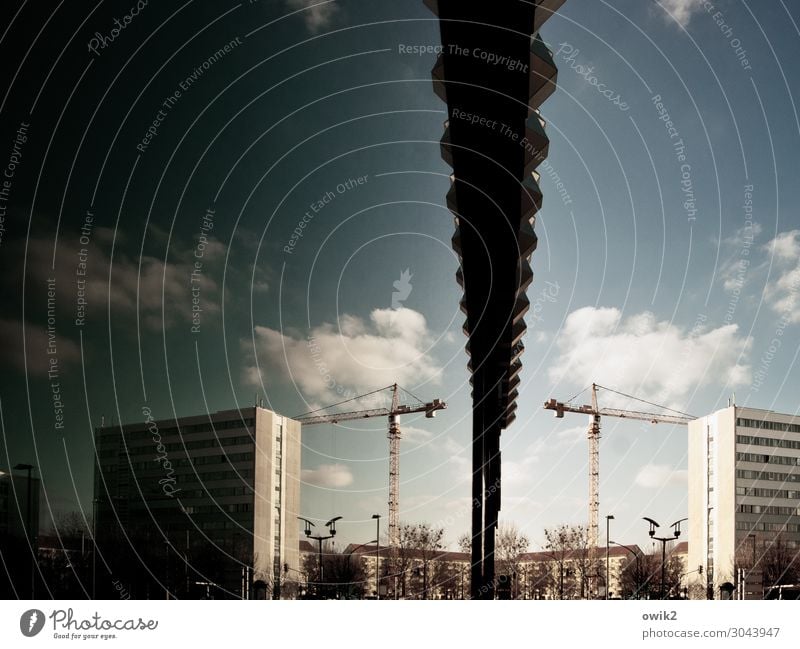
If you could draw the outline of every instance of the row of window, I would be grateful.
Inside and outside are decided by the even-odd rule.
[[[198,472],[193,471],[189,472],[176,472],[174,475],[178,482],[200,482],[202,483],[225,480],[235,480],[252,479],[254,473],[253,469],[247,468],[237,470]],[[139,477],[152,477],[153,472],[159,474],[164,470],[159,466],[151,462],[135,464],[133,467]],[[118,468],[115,464],[103,468],[103,473],[107,475],[117,472]],[[148,469],[152,475],[144,474]]]
[[[226,455],[220,454],[190,458],[181,458],[169,461],[172,469],[193,466],[202,466],[222,463],[226,461],[226,456],[228,462],[233,463],[248,461],[252,461],[254,457],[254,453],[235,453]],[[156,465],[157,457],[150,460],[141,462],[132,462],[130,465],[131,470],[138,473],[143,470],[153,469]],[[114,465],[110,465],[103,470],[109,472],[115,471]]]
[[[217,431],[243,428],[252,429],[255,425],[255,419],[251,417],[225,421],[209,422],[197,424],[171,427],[158,429],[154,427],[130,432],[126,436],[129,441],[132,441],[151,437],[155,434],[160,434],[162,437],[175,434],[186,434]],[[106,430],[99,438],[102,440],[119,436],[118,428],[110,431]]]
[[[185,513],[192,514],[219,513],[221,511],[232,513],[239,513],[251,511],[251,503],[230,503],[232,504],[221,505],[184,506]]]
[[[771,506],[759,505],[739,505],[737,510],[741,513],[764,514],[793,516],[800,515],[800,507]]]
[[[800,498],[800,491],[761,488],[755,487],[736,487],[736,495],[770,498],[784,498],[791,499]]]
[[[253,443],[253,439],[249,436],[236,436],[238,437],[216,438],[209,438],[200,440],[185,442],[172,442],[163,445],[167,452],[189,450],[193,450],[207,448],[216,448],[230,446],[249,444]],[[128,447],[129,455],[134,455],[151,454],[153,451],[153,445],[145,445],[136,447]]]
[[[790,465],[800,466],[800,457],[795,457],[781,456],[761,454],[737,452],[736,456],[738,461]]]
[[[209,521],[201,522],[198,526],[203,530],[219,530],[242,529],[242,525],[230,520],[224,521]]]
[[[800,482],[800,473],[790,474],[778,472],[757,471],[740,469],[736,471],[737,478],[754,479],[783,482]]]
[[[736,425],[744,427],[786,432],[800,433],[800,424],[792,424],[770,421],[763,421],[745,418],[736,418]]]
[[[253,493],[253,489],[248,486],[238,486],[234,487],[221,487],[204,490],[203,489],[187,490],[182,490],[181,495],[182,499],[201,498],[205,498],[208,496],[215,497],[242,496]]]
[[[225,462],[227,461],[231,463],[243,461],[254,461],[254,452],[244,452],[242,453],[233,453],[225,455],[222,454],[192,458],[188,458],[193,465],[209,464]],[[798,464],[800,464],[800,458],[798,458]]]
[[[800,440],[796,440],[772,438],[742,435],[736,435],[736,442],[742,444],[763,446],[767,446],[800,450]]]
[[[737,521],[736,525],[736,529],[742,531],[754,531],[777,532],[785,531],[786,532],[800,532],[800,524],[786,523],[787,524],[777,523],[765,523],[763,522],[753,523],[745,521]]]
[[[227,480],[231,480],[248,479],[253,477],[253,469],[243,469],[238,471],[216,471],[201,473],[180,473],[175,476],[179,482],[197,481],[204,482]]]

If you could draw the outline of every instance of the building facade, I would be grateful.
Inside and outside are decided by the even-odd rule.
[[[800,418],[765,410],[741,407],[733,405],[689,423],[689,566],[704,566],[704,574],[694,579],[706,588],[694,589],[698,597],[744,597],[761,598],[775,576],[788,575],[798,567],[797,547],[800,542]],[[774,559],[777,546],[785,556],[786,570],[769,566]]]
[[[388,547],[381,547],[380,554],[373,544],[346,547],[345,552],[359,557],[363,563],[363,591],[369,596],[374,596],[377,588],[376,570],[380,559],[381,597],[412,599],[470,599],[470,553],[441,550],[427,553],[416,550],[398,550],[393,559]],[[585,576],[588,553],[570,552],[561,558],[549,552],[529,552],[521,554],[511,562],[498,561],[495,595],[499,599],[579,599],[588,597],[588,575]],[[609,552],[609,598],[619,599],[622,591],[623,571],[635,561],[635,557],[645,558],[639,546],[631,545],[624,547],[610,547]],[[685,567],[686,543],[681,543],[672,548],[670,555],[681,559],[681,565]],[[313,561],[316,550],[309,544],[301,543],[301,551]],[[605,548],[599,548],[596,555],[603,559],[598,567],[604,582],[605,560]]]
[[[255,407],[158,421],[146,409],[142,422],[96,429],[95,508],[98,571],[105,576],[96,579],[99,597],[111,582],[123,581],[133,598],[178,597],[249,598],[259,596],[280,597],[283,577],[290,570],[299,570],[297,516],[300,512],[300,484],[301,424],[263,408]]]

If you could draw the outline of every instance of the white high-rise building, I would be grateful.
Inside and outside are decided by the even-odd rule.
[[[288,596],[281,584],[295,580],[299,570],[297,517],[300,513],[301,426],[298,422],[258,406],[157,421],[147,411],[141,422],[96,429],[95,515],[99,550],[104,551],[97,565],[108,563],[112,577],[97,580],[101,587],[117,578],[135,598],[152,597],[158,592],[178,597],[254,597],[259,583],[265,585],[268,596]]]
[[[752,408],[731,406],[689,423],[688,437],[689,511],[689,570],[703,566],[702,576],[694,572],[692,582],[713,589],[714,599],[732,587],[741,593],[742,572],[737,577],[736,560],[742,565],[752,565],[752,557],[758,557],[779,538],[790,548],[800,547],[800,417]]]

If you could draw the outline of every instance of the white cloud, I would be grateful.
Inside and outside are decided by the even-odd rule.
[[[550,336],[547,332],[539,331],[535,331],[533,334],[534,340],[536,343],[543,344],[549,341]]]
[[[662,7],[681,25],[685,27],[689,22],[693,14],[702,8],[702,0],[661,0]]]
[[[688,482],[688,474],[686,470],[677,470],[668,465],[646,464],[640,470],[636,476],[635,480],[635,484],[644,488],[660,488],[666,486],[685,486]]]
[[[529,484],[534,476],[533,470],[535,465],[539,463],[541,455],[547,444],[544,440],[539,440],[528,446],[522,454],[513,454],[514,460],[510,459],[507,452],[503,454],[502,478],[504,487],[519,487]]]
[[[742,257],[738,257],[729,260],[721,265],[719,274],[723,281],[723,287],[726,292],[733,293],[742,289],[745,283],[748,270],[750,266],[750,259]]]
[[[450,436],[443,439],[443,442],[440,447],[446,457],[449,464],[452,467],[455,483],[458,484],[471,480],[471,456],[470,449],[460,444]]]
[[[573,445],[578,442],[586,439],[587,435],[588,426],[584,425],[585,426],[574,426],[557,432],[556,436],[559,441],[559,446],[563,444]]]
[[[25,343],[23,347],[22,330],[22,323],[17,320],[0,319],[0,340],[4,341],[0,347],[0,359],[3,363],[15,366],[21,371],[27,370],[29,376],[46,376],[51,367],[50,358],[57,358],[60,370],[67,365],[80,362],[80,348],[76,343],[62,335],[58,335],[55,339],[56,356],[52,356],[48,352],[49,337],[46,328],[29,323],[25,325]],[[27,349],[27,359],[24,353]]]
[[[689,331],[665,321],[658,321],[651,312],[643,312],[623,319],[622,311],[615,308],[584,307],[570,313],[557,339],[558,359],[548,372],[551,380],[583,387],[595,382],[644,399],[683,410],[685,400],[696,387],[705,383],[717,383],[730,386],[745,384],[750,369],[738,361],[740,354],[748,352],[753,340],[738,335],[738,326],[733,324],[711,329],[696,327]],[[614,398],[613,393],[604,393],[604,405],[626,407],[631,405]]]
[[[401,432],[403,441],[414,446],[420,446],[427,443],[433,438],[433,434],[431,432],[424,429],[409,425],[401,424]]]
[[[777,278],[767,283],[765,290],[765,298],[770,307],[786,321],[795,324],[800,323],[800,300],[798,300],[798,291],[800,291],[800,230],[794,230],[778,234],[773,240],[766,244],[765,249],[771,252]]]
[[[741,291],[749,275],[762,269],[750,267],[754,264],[750,254],[754,240],[762,233],[762,226],[754,221],[752,225],[739,228],[730,236],[722,239],[720,243],[720,248],[726,256],[720,264],[718,274],[723,283],[724,290],[729,293]]]
[[[275,375],[293,380],[307,398],[328,403],[365,393],[396,382],[409,388],[425,380],[437,380],[441,370],[433,360],[429,348],[433,340],[423,315],[410,309],[373,309],[368,323],[358,317],[344,314],[340,317],[338,329],[329,323],[311,329],[307,338],[260,326],[255,328],[252,340],[243,340],[241,344],[246,356],[244,379],[248,384],[261,385],[262,376],[267,379]],[[254,346],[258,361],[257,367],[253,353]]]
[[[354,480],[353,474],[346,465],[338,464],[323,464],[315,469],[302,469],[302,481],[308,484],[320,487],[336,489],[346,487],[352,484]]]
[[[172,248],[167,263],[161,258],[144,255],[138,258],[127,257],[119,248],[114,252],[113,265],[107,249],[111,240],[122,241],[125,237],[119,230],[113,231],[106,228],[98,228],[93,235],[91,244],[81,245],[76,237],[60,237],[56,251],[55,270],[51,269],[53,256],[53,240],[41,238],[30,238],[27,250],[29,271],[35,281],[44,286],[50,276],[76,278],[77,252],[86,248],[86,320],[95,322],[104,317],[110,300],[112,320],[132,316],[138,312],[142,324],[145,328],[157,331],[176,324],[192,322],[192,271],[195,261],[193,248]],[[208,239],[203,257],[203,273],[195,278],[194,288],[199,288],[200,305],[203,310],[203,323],[212,321],[210,315],[220,313],[218,284],[211,278],[212,269],[225,255],[225,245],[214,239]],[[64,309],[74,318],[75,290],[74,285],[59,294],[58,307]],[[4,278],[9,284],[17,280],[15,275]]]
[[[311,34],[316,34],[328,27],[339,8],[336,2],[330,2],[324,3],[323,0],[286,0],[287,8],[292,11],[300,10],[306,8],[302,13],[308,30]]]

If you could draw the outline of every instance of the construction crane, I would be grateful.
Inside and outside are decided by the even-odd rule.
[[[375,417],[388,417],[389,461],[389,514],[388,537],[390,547],[397,547],[399,527],[399,444],[401,436],[400,415],[424,412],[426,418],[434,418],[436,411],[447,408],[446,403],[437,398],[427,403],[395,384],[292,418],[304,425],[331,423],[335,424],[344,421]],[[383,407],[342,412],[321,414],[321,412],[355,401],[359,401],[390,389],[392,393],[390,408]],[[400,403],[401,392],[413,399],[412,404]]]
[[[544,403],[544,409],[555,411],[555,418],[563,418],[565,412],[584,414],[592,417],[587,433],[589,444],[589,509],[588,540],[590,565],[594,565],[594,561],[599,539],[598,526],[599,504],[599,445],[601,417],[605,416],[645,421],[652,423],[686,424],[696,418],[691,415],[634,397],[594,383],[591,386],[591,405],[576,406],[571,403],[580,393],[565,403],[552,398]],[[602,408],[598,407],[597,388],[602,389],[675,414],[665,414],[610,408]]]

